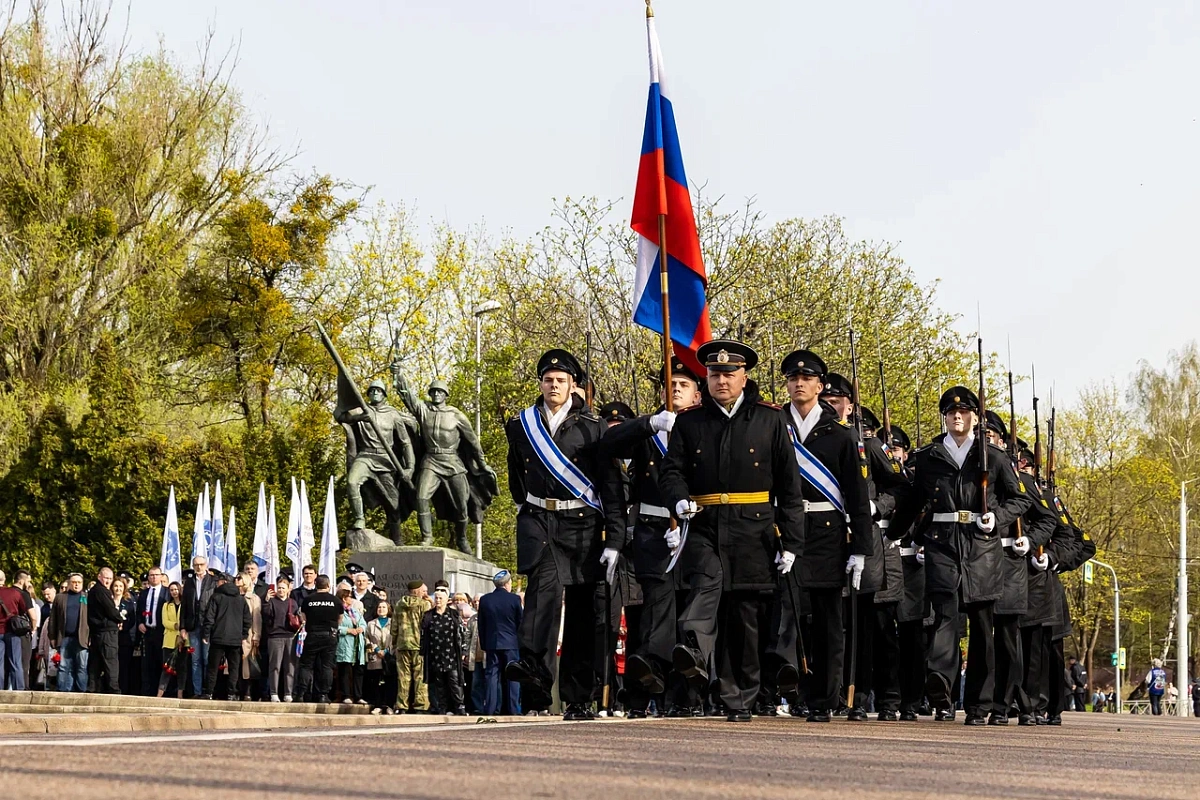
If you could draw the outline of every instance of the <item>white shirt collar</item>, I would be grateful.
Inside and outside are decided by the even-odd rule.
[[[554,436],[571,411],[572,403],[569,399],[556,413],[551,414],[547,407],[543,404],[543,409],[546,416],[549,430],[552,438]]]
[[[745,395],[744,392],[737,397],[730,409],[726,409],[723,405],[718,402],[717,405],[727,417],[732,418],[736,413],[744,401]]]
[[[956,444],[952,434],[947,434],[943,440],[942,444],[960,469],[961,469],[974,442],[975,438],[973,430],[964,441],[961,446]]]
[[[802,444],[807,438],[821,417],[822,411],[818,402],[810,412],[807,417],[802,417],[794,404],[789,403],[789,408],[796,425],[796,432]]]

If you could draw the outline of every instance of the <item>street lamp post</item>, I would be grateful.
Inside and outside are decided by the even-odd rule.
[[[1188,580],[1186,568],[1187,552],[1187,504],[1186,485],[1196,479],[1181,482],[1178,577],[1177,638],[1176,646],[1177,654],[1176,685],[1179,693],[1176,708],[1177,716],[1184,717],[1190,716],[1190,697],[1188,675],[1188,656],[1189,650],[1188,633]]]
[[[1115,650],[1118,660],[1115,680],[1116,704],[1117,714],[1121,713],[1123,704],[1121,690],[1122,686],[1120,656],[1121,647],[1120,642],[1120,602],[1119,597],[1120,591],[1117,576],[1114,568],[1110,565],[1093,558],[1091,562],[1106,569],[1111,573],[1114,593],[1114,616]]]
[[[482,356],[481,346],[482,318],[486,315],[500,309],[501,305],[498,301],[488,300],[477,305],[473,312],[476,324],[475,335],[476,374],[475,385],[475,426],[477,439],[481,439],[481,404],[482,370],[481,366]],[[482,523],[476,523],[476,557],[482,560],[483,551],[482,534]]]

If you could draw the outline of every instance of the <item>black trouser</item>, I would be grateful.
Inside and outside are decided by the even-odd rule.
[[[1065,666],[1064,643],[1063,639],[1054,639],[1052,635],[1052,629],[1045,629],[1043,635],[1050,639],[1044,651],[1046,655],[1045,662],[1045,678],[1048,689],[1047,714],[1050,718],[1060,717],[1065,707],[1067,690],[1063,678]]]
[[[346,662],[339,662],[336,666],[337,678],[341,699],[349,699],[357,701],[363,698],[363,688],[365,665]]]
[[[811,635],[806,642],[809,647],[809,662],[811,673],[808,685],[808,704],[810,711],[826,712],[837,707],[840,700],[845,646],[842,588],[808,589],[812,605]]]
[[[397,669],[394,655],[390,654],[384,656],[382,667],[378,669],[366,669],[364,680],[364,697],[372,708],[390,708],[395,705],[397,694]]]
[[[156,694],[163,665],[162,659],[158,658],[157,654],[163,649],[163,628],[148,628],[142,635],[141,685],[142,693],[147,696],[152,696]]]
[[[874,642],[874,592],[859,592],[855,602],[856,616],[852,621],[853,627],[846,639],[847,646],[853,646],[853,642],[857,643],[855,670],[855,675],[851,676],[848,654],[844,657],[843,672],[843,681],[847,689],[852,682],[855,687],[854,708],[865,709],[873,686]],[[846,597],[844,619],[850,619],[851,601]]]
[[[117,693],[119,686],[119,648],[117,631],[91,632],[91,639],[88,650],[89,691],[104,693]]]
[[[123,696],[132,694],[133,680],[132,660],[134,649],[132,642],[123,641],[118,637],[118,683],[119,691]]]
[[[766,702],[775,703],[779,698],[778,674],[784,665],[792,666],[804,677],[799,652],[799,633],[797,629],[797,611],[795,606],[800,590],[797,584],[797,572],[793,571],[786,576],[781,577],[769,604],[766,627],[761,635],[763,655],[762,664],[763,673],[761,699]],[[787,697],[790,704],[796,701],[795,692],[788,692]],[[806,650],[805,659],[810,656]]]
[[[642,587],[643,595],[638,639],[634,653],[655,660],[666,671],[671,662],[673,648],[677,642],[676,589],[671,575],[657,577],[639,576],[638,580]]]
[[[874,690],[876,711],[899,711],[901,701],[900,674],[901,656],[898,625],[896,620],[897,602],[874,604],[874,637],[871,686]]]
[[[995,670],[995,647],[993,635],[994,601],[963,604],[969,622],[969,635],[966,678],[963,701],[963,706],[969,715],[984,716],[992,709],[994,702]],[[935,614],[935,631],[927,658],[928,670],[941,676],[951,687],[958,681],[960,656],[958,630],[959,604],[957,596],[940,594],[931,596]]]
[[[1149,697],[1152,715],[1162,715],[1161,703],[1163,695],[1159,694],[1150,694]],[[1083,710],[1082,708],[1077,710]]]
[[[337,639],[334,633],[314,633],[310,632],[305,639],[303,651],[300,657],[296,692],[295,696],[297,700],[309,700],[312,691],[312,700],[328,700],[332,685]]]
[[[464,706],[464,699],[461,669],[459,665],[449,670],[441,671],[428,668],[428,681],[431,713],[440,714],[451,713],[456,711]]]
[[[559,694],[563,704],[587,704],[593,700],[598,682],[596,671],[596,623],[594,609],[596,589],[593,583],[563,586],[551,550],[547,546],[541,559],[528,576],[523,619],[518,634],[522,661],[541,662],[551,680],[558,666]],[[546,705],[536,706],[535,702],[543,699],[522,693],[523,706],[528,710],[545,710]],[[556,654],[561,617],[563,634],[561,664]]]
[[[1018,615],[997,614],[994,621],[995,659],[995,680],[993,713],[1006,717],[1015,701],[1020,713],[1029,713],[1032,708],[1031,700],[1023,689],[1024,669],[1024,653]]]
[[[1041,625],[1034,625],[1021,628],[1022,652],[1024,656],[1024,675],[1022,681],[1022,690],[1029,704],[1028,710],[1021,708],[1023,713],[1035,714],[1045,712],[1048,700],[1046,681],[1045,657],[1047,628]]]
[[[204,695],[213,696],[216,689],[219,675],[219,669],[222,659],[226,662],[227,668],[226,692],[229,699],[237,699],[237,685],[241,673],[242,653],[242,647],[241,643],[234,645],[219,644],[210,641],[207,666],[204,685]]]
[[[926,669],[926,654],[924,624],[922,620],[897,622],[898,636],[898,672],[901,710],[915,712],[922,704],[924,698]]]

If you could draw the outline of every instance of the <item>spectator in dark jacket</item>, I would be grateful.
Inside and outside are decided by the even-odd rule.
[[[88,662],[89,676],[89,690],[104,693],[117,693],[119,688],[119,672],[118,645],[119,627],[122,621],[121,615],[114,602],[111,591],[114,575],[109,567],[99,569],[96,581],[87,593],[87,618],[90,637]]]
[[[502,570],[493,577],[494,591],[480,598],[478,615],[478,632],[480,644],[486,655],[484,673],[486,685],[485,713],[489,715],[499,714],[502,708],[501,683],[505,667],[509,663],[518,661],[520,656],[517,635],[523,616],[523,610],[520,598],[511,591],[511,575],[508,570]],[[506,686],[507,714],[520,715],[520,684],[515,681],[504,681]]]
[[[86,601],[86,595],[83,591],[83,576],[79,573],[71,573],[65,583],[65,589],[57,595],[51,609],[49,621],[48,638],[50,647],[57,650],[60,658],[56,689],[63,692],[86,692],[88,687],[88,647],[90,639]]]
[[[268,598],[263,607],[263,636],[267,642],[268,668],[268,689],[271,702],[280,702],[280,693],[284,702],[292,702],[295,666],[293,639],[296,631],[289,623],[289,614],[298,619],[299,605],[291,595],[291,581],[281,574],[277,580],[274,594]]]
[[[463,627],[459,613],[449,606],[449,588],[439,586],[435,591],[435,606],[424,614],[421,624],[421,648],[424,661],[426,682],[429,686],[430,702],[430,713],[465,715],[462,673]]]
[[[111,589],[114,604],[121,618],[118,628],[118,680],[120,693],[124,695],[132,694],[133,680],[133,657],[137,643],[137,604],[129,595],[130,581],[126,578],[119,576],[114,579]]]
[[[207,644],[208,652],[207,670],[202,699],[211,699],[216,685],[220,665],[223,659],[227,665],[229,700],[237,700],[237,682],[241,671],[242,653],[242,643],[249,633],[252,625],[251,611],[235,583],[222,573],[216,573],[216,587],[206,607],[201,628],[201,639]]]

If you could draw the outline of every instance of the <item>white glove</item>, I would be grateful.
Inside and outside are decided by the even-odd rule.
[[[852,574],[851,582],[854,590],[859,590],[861,583],[861,578],[865,565],[865,558],[863,555],[855,554],[849,557],[845,570],[847,574]]]
[[[1013,546],[1013,551],[1018,555],[1023,556],[1029,553],[1031,548],[1031,544],[1027,538],[1023,535],[1015,539]]]
[[[896,539],[891,539],[884,535],[883,538],[883,547],[885,551],[889,550],[898,546],[900,540]]]
[[[606,566],[606,580],[609,585],[613,584],[615,577],[619,555],[619,551],[614,548],[605,548],[600,558],[600,562]]]
[[[873,519],[878,517],[877,507],[874,501],[870,501],[870,509],[871,515]]]
[[[693,501],[689,499],[678,500],[675,510],[677,518],[684,520],[690,519],[701,511],[701,507]]]
[[[995,516],[993,512],[988,512],[977,517],[976,522],[977,527],[985,533],[991,534],[995,528]]]
[[[795,554],[787,551],[784,551],[775,555],[775,562],[778,570],[781,575],[787,575],[791,570],[794,564],[795,558]]]
[[[1032,557],[1030,559],[1032,566],[1040,571],[1046,571],[1049,567],[1049,558],[1047,554],[1043,552],[1041,555]]]
[[[655,432],[671,431],[676,417],[676,412],[664,410],[655,414],[650,417],[650,423],[651,429]]]
[[[918,549],[916,555],[915,553],[915,558],[918,564],[924,565],[925,561],[924,547]]]
[[[682,541],[680,532],[678,528],[669,528],[664,535],[665,540],[669,549],[672,553],[681,546]]]

